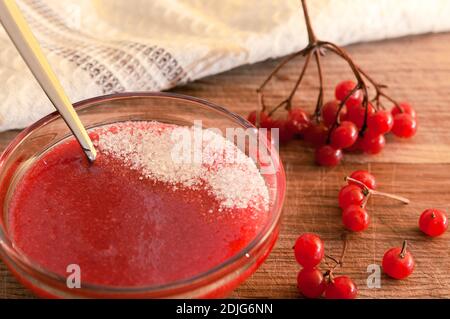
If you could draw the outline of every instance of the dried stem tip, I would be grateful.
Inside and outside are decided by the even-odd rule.
[[[403,242],[401,251],[399,256],[401,257],[399,258],[404,258],[406,254],[407,244],[407,240],[404,240]]]

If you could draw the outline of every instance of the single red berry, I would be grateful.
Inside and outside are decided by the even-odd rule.
[[[335,100],[325,103],[322,109],[322,115],[321,113],[323,124],[327,127],[331,127],[334,123],[336,119],[336,115],[338,111],[340,103],[339,101]],[[345,118],[346,114],[347,111],[345,105],[344,105],[340,113],[339,118],[342,122]]]
[[[391,111],[392,114],[395,118],[395,115],[403,113],[410,114],[415,120],[416,116],[416,112],[409,103],[405,102],[402,102],[397,105],[399,106],[394,106]]]
[[[335,166],[339,164],[343,157],[342,150],[334,148],[333,146],[328,145],[324,145],[316,149],[315,154],[315,160],[318,165],[331,167]]]
[[[361,145],[362,149],[365,153],[372,154],[377,154],[381,152],[384,147],[386,143],[385,137],[381,134],[382,135],[373,136],[370,134],[365,134],[363,138],[362,139]]]
[[[342,101],[346,98],[355,87],[356,83],[350,80],[346,80],[348,81],[343,81],[338,84],[335,89],[335,96],[337,100]],[[347,99],[346,104],[348,106],[360,105],[363,98],[361,90],[358,90],[355,92]]]
[[[305,141],[309,144],[315,147],[319,147],[325,144],[326,142],[328,131],[326,127],[322,124],[315,124],[311,123],[303,132],[303,136]]]
[[[264,112],[260,112],[260,126],[263,127],[268,127],[262,124],[267,124],[267,123],[270,119],[268,113]],[[250,112],[247,118],[247,120],[251,123],[256,126],[256,122],[257,112],[255,111],[251,111],[253,112]]]
[[[370,222],[370,218],[368,212],[363,207],[356,205],[350,205],[343,210],[342,215],[342,220],[345,227],[350,230],[356,232],[365,231],[368,227]]]
[[[339,276],[334,278],[333,278],[331,282],[327,284],[325,291],[325,299],[355,299],[357,295],[357,288],[353,281],[349,277],[345,276]]]
[[[353,145],[356,141],[358,137],[358,129],[355,124],[349,121],[344,121],[331,132],[331,137],[330,142],[333,147],[337,149],[341,149],[349,147]]]
[[[280,144],[284,144],[288,142],[293,139],[294,135],[294,134],[290,128],[290,127],[289,123],[287,119],[272,119],[270,122],[269,127],[267,127],[271,129],[271,138],[274,139],[275,130],[278,129],[278,136],[279,142]]]
[[[410,252],[406,250],[406,240],[402,247],[398,247],[392,248],[386,251],[383,258],[382,263],[383,271],[389,276],[396,279],[402,279],[407,277],[413,272],[415,264],[414,260]]]
[[[297,135],[301,134],[310,123],[310,120],[308,116],[302,109],[298,108],[294,108],[288,111],[288,125],[289,129],[293,132],[293,134]]]
[[[308,298],[319,298],[323,293],[325,289],[326,285],[322,272],[316,268],[304,268],[298,273],[297,280],[297,286],[300,293],[304,296]]]
[[[399,137],[406,138],[410,138],[410,137],[414,136],[417,130],[417,122],[410,114],[402,113],[394,116],[394,124],[392,130],[393,134]]]
[[[349,106],[347,107],[347,111],[346,120],[349,121],[353,122],[359,129],[361,129],[364,123],[366,110],[364,106],[361,104],[357,104],[359,105]],[[375,114],[375,110],[371,103],[368,103],[367,108],[367,118],[369,119],[371,115]]]
[[[300,236],[296,241],[294,248],[295,258],[299,264],[306,268],[312,268],[320,263],[324,255],[324,245],[320,237],[314,234],[310,233],[305,233]]]
[[[369,188],[371,189],[375,189],[376,187],[376,180],[374,176],[367,171],[363,170],[358,170],[353,172],[350,176],[352,178],[359,181],[364,184]],[[359,185],[355,183],[349,180],[349,184],[352,184]]]
[[[448,220],[447,215],[443,211],[436,209],[426,209],[421,215],[419,221],[419,227],[422,232],[430,236],[434,237],[439,236],[445,232],[448,227]]]
[[[365,198],[363,191],[360,187],[353,184],[350,184],[345,186],[340,190],[338,197],[339,207],[343,209],[344,209],[350,206],[350,205],[354,205],[361,206]]]
[[[369,132],[374,135],[378,135],[385,134],[391,131],[392,128],[394,123],[393,117],[391,113],[386,111],[377,111],[377,112],[371,115],[368,119],[368,132]]]

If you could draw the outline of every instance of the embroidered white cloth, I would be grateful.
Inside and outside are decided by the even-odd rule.
[[[307,37],[299,0],[224,0],[220,1],[185,0],[17,0],[19,5],[73,102],[93,96],[126,91],[153,91],[166,89],[176,85],[238,66],[284,55],[300,49],[306,44]],[[450,0],[309,0],[310,13],[317,35],[321,38],[344,44],[420,33],[450,30]],[[22,128],[54,110],[1,27],[0,28],[0,130]]]

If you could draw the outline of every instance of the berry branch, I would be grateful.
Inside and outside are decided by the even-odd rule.
[[[385,108],[381,102],[381,97],[385,98],[397,107],[399,108],[401,113],[405,112],[402,107],[399,103],[384,92],[383,89],[389,88],[388,87],[388,86],[377,82],[363,70],[362,69],[358,67],[359,72],[373,85],[375,91],[375,95],[371,101],[374,102],[377,109],[385,109]]]
[[[316,154],[316,160],[319,165],[333,166],[338,164],[342,157],[341,149],[350,149],[359,138],[362,142],[359,149],[367,153],[375,154],[381,151],[385,143],[384,135],[392,130],[395,135],[402,137],[410,137],[414,135],[417,127],[414,110],[404,103],[399,103],[385,92],[387,86],[376,81],[369,74],[356,64],[346,50],[332,42],[318,39],[315,33],[309,14],[306,0],[300,0],[308,37],[308,43],[303,49],[284,58],[270,73],[256,90],[258,99],[258,110],[251,113],[248,118],[256,127],[273,128],[279,128],[280,143],[287,142],[296,135],[303,136],[306,141],[317,147]],[[344,61],[352,72],[355,81],[344,81],[337,86],[335,94],[338,101],[324,104],[324,76],[321,58],[329,51]],[[282,69],[291,61],[300,56],[304,56],[304,61],[301,70],[289,94],[276,105],[272,106],[267,105],[265,97],[267,86]],[[314,111],[310,120],[303,110],[293,108],[293,99],[299,88],[311,63],[314,63],[317,69],[319,85]],[[277,111],[284,108],[288,113],[288,118],[284,120],[274,120],[273,117]],[[391,103],[397,109],[391,113],[386,111],[381,99]],[[350,112],[351,107],[354,115],[345,117],[346,109]],[[398,117],[397,126],[395,115],[404,115],[408,115]],[[329,109],[325,112],[327,105]]]
[[[288,62],[301,55],[306,57],[302,70],[289,96],[273,108],[269,113],[269,116],[273,114],[280,108],[284,106],[288,111],[292,106],[292,100],[297,90],[301,83],[310,61],[311,55],[314,55],[315,63],[317,67],[319,80],[319,91],[313,118],[317,120],[320,116],[320,112],[323,105],[323,98],[324,94],[323,83],[323,74],[320,56],[325,55],[327,50],[334,53],[345,61],[352,71],[357,81],[355,88],[347,94],[347,98],[340,103],[345,106],[345,101],[353,95],[357,90],[362,90],[363,97],[362,106],[367,110],[369,101],[369,96],[368,87],[364,79],[365,78],[372,84],[375,90],[376,94],[373,100],[377,102],[377,108],[379,104],[380,97],[384,97],[396,105],[399,105],[395,100],[389,97],[386,93],[381,90],[387,86],[375,82],[368,74],[355,64],[353,60],[345,50],[332,42],[318,40],[314,32],[307,7],[306,0],[301,0],[301,3],[308,35],[308,44],[304,49],[289,56],[282,61],[275,68],[262,83],[257,90],[259,104],[261,111],[266,111],[268,107],[265,103],[264,98],[264,90],[266,86],[271,80]],[[366,113],[364,124],[360,132],[363,133],[367,125],[367,111]],[[335,120],[334,126],[339,124],[339,111]]]
[[[290,110],[292,106],[292,100],[297,90],[297,89],[301,83],[308,66],[310,61],[311,56],[311,52],[309,52],[306,56],[305,62],[303,66],[302,70],[291,92],[287,98],[281,102],[276,106],[269,112],[269,116],[273,115],[278,109],[284,106],[285,106],[287,110]],[[265,104],[263,104],[263,111],[265,108]],[[262,99],[260,100],[263,101],[263,95],[261,94]]]
[[[344,232],[341,236],[342,242],[343,240],[343,245],[339,259],[337,259],[327,254],[324,255],[326,258],[332,260],[335,264],[335,265],[331,267],[325,272],[325,276],[329,275],[331,279],[332,277],[332,273],[338,266],[342,268],[344,259],[347,250],[348,244],[348,234]]]

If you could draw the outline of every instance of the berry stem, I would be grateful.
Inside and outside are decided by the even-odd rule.
[[[365,208],[367,204],[370,197],[370,194],[372,193],[368,192],[366,196],[365,194],[365,197],[362,203],[361,202],[361,207],[364,208]]]
[[[269,117],[273,115],[277,110],[283,106],[287,105],[286,106],[286,108],[289,103],[287,99],[282,101],[272,109],[268,114]]]
[[[291,92],[287,98],[281,102],[270,111],[268,115],[270,116],[274,114],[277,110],[283,106],[286,106],[286,110],[290,110],[292,106],[292,100],[297,90],[300,85],[308,67],[312,53],[311,52],[311,51],[307,53],[303,67],[301,72],[297,79],[297,80]]]
[[[326,41],[318,41],[318,45],[322,47],[326,48],[345,60],[352,71],[357,81],[356,89],[362,89],[363,97],[362,105],[365,109],[365,114],[364,121],[362,127],[360,131],[360,135],[363,135],[367,126],[368,110],[369,99],[368,97],[369,95],[367,86],[360,71],[347,52],[342,48],[333,43]]]
[[[347,233],[343,233],[341,236],[343,243],[343,247],[339,259],[337,259],[329,255],[325,254],[324,256],[329,259],[333,261],[335,264],[335,265],[329,268],[327,272],[327,273],[331,275],[332,271],[339,266],[342,267],[344,259],[348,244],[348,235]]]
[[[344,181],[350,181],[355,183],[362,187],[363,187],[363,194],[366,196],[368,196],[371,192],[372,191],[367,185],[360,181],[351,177],[347,176],[344,179]]]
[[[406,254],[407,244],[407,240],[404,240],[403,242],[401,251],[399,256],[403,259],[404,258]]]
[[[333,269],[329,268],[331,269],[329,269],[324,272],[323,276],[327,283],[333,283],[334,281]]]
[[[386,197],[397,200],[405,204],[409,204],[410,202],[410,200],[404,197],[396,195],[383,192],[372,190],[371,189],[371,193],[374,195]]]
[[[405,204],[409,204],[410,200],[404,197],[379,191],[373,190],[368,187],[363,183],[360,181],[353,178],[347,176],[346,178],[345,176],[345,181],[350,181],[359,185],[363,187],[363,192],[366,197],[370,195],[374,195],[386,197],[400,201],[404,203]]]
[[[297,90],[297,89],[301,83],[304,76],[304,74],[305,74],[309,64],[312,52],[313,51],[311,51],[307,53],[303,67],[301,72],[288,98],[289,101],[291,101]]]
[[[324,255],[324,256],[329,259],[332,260],[337,266],[339,263],[339,261],[335,258],[327,254]]]
[[[314,51],[315,58],[319,79],[319,91],[317,99],[316,106],[314,113],[314,118],[318,119],[320,116],[321,111],[323,104],[323,97],[324,93],[323,84],[323,74],[321,64],[321,59],[320,55],[321,55],[320,49],[318,49]]]
[[[289,62],[296,57],[300,55],[303,55],[306,51],[310,51],[308,47],[298,52],[292,54],[283,59],[267,77],[259,87],[256,91],[258,97],[258,101],[261,111],[266,111],[267,107],[264,100],[264,96],[263,91],[266,86],[270,81],[282,68],[284,66]]]
[[[314,31],[312,27],[312,23],[311,23],[307,6],[306,1],[307,0],[301,0],[301,3],[304,15],[306,25],[308,34],[308,37],[309,43],[315,43],[317,40]]]
[[[348,235],[347,233],[343,233],[341,236],[343,243],[343,247],[341,253],[341,255],[339,261],[339,263],[342,267],[343,265],[345,255],[348,245]]]
[[[387,86],[383,84],[377,82],[362,69],[362,68],[358,67],[359,72],[372,84],[375,90],[375,97],[371,100],[376,102],[376,106],[378,110],[381,106],[381,108],[384,109],[384,107],[381,103],[380,98],[383,97],[392,103],[400,109],[401,113],[403,113],[403,108],[399,106],[399,103],[384,92],[383,93],[383,89],[387,88]]]

